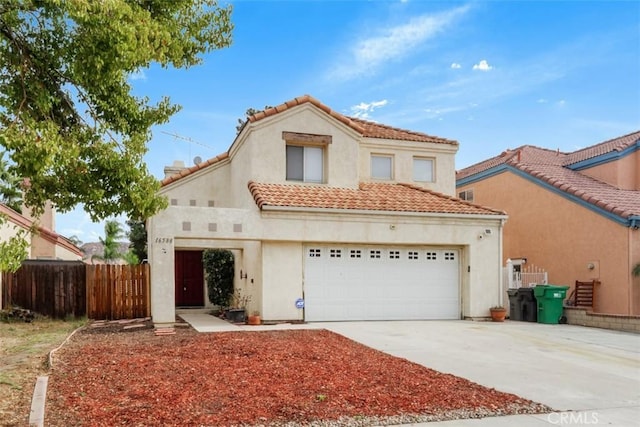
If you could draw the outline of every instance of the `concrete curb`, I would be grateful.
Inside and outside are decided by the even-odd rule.
[[[48,386],[48,376],[38,376],[35,386],[31,404],[31,409],[29,419],[29,427],[44,427],[44,422],[45,406],[47,386]]]

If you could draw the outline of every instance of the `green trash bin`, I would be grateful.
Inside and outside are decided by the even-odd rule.
[[[558,324],[563,316],[563,303],[569,286],[543,285],[536,285],[533,292],[537,302],[537,323],[554,324]]]

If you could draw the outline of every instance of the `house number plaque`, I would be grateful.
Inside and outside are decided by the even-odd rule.
[[[156,237],[155,239],[155,243],[172,243],[173,239],[174,238],[164,237]]]

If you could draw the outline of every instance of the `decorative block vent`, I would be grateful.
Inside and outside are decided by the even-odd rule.
[[[233,231],[236,232],[242,232],[243,229],[242,224],[234,224],[233,227]]]
[[[215,223],[209,223],[208,226],[208,231],[212,232],[216,232],[217,230],[217,224]]]
[[[208,203],[208,207],[215,207],[215,203],[214,200],[209,200]]]
[[[190,206],[196,206],[196,201],[195,199],[191,199],[190,202]]]
[[[174,198],[173,197],[170,201],[170,203],[173,207],[174,206],[178,205],[178,200]]]
[[[191,231],[191,222],[183,222],[182,225],[182,230],[185,231]]]

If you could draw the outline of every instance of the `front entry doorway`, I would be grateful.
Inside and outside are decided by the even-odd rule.
[[[203,268],[202,251],[175,251],[175,305],[178,307],[185,307],[204,306],[204,272]]]

